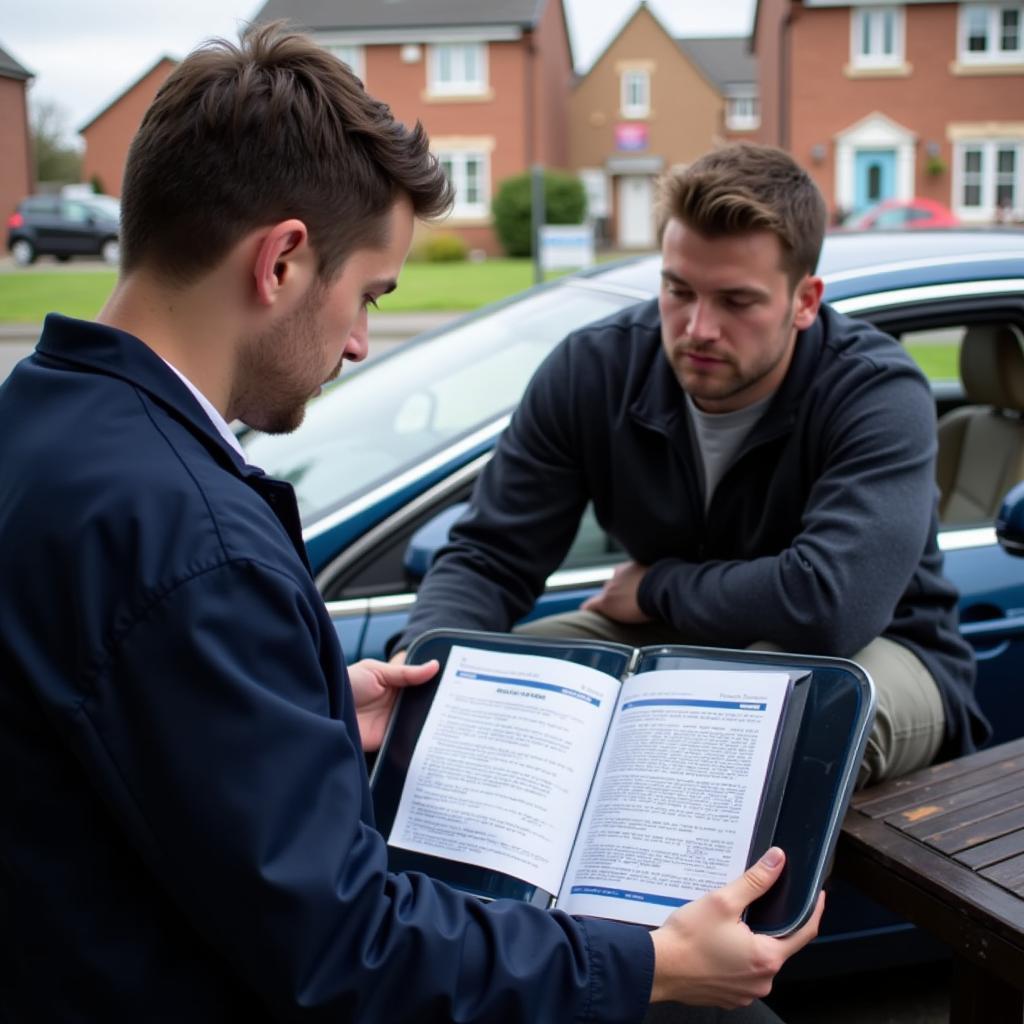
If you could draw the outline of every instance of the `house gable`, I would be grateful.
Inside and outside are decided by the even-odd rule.
[[[97,179],[106,193],[120,196],[124,169],[130,143],[156,93],[177,65],[177,60],[163,55],[146,71],[121,92],[104,108],[79,130],[85,140],[85,150],[83,155],[82,176],[85,181]]]
[[[586,184],[592,215],[608,219],[607,234],[622,247],[649,248],[656,244],[653,215],[654,179],[673,164],[690,162],[723,138],[723,96],[707,72],[672,36],[645,4],[640,5],[573,89],[570,106],[570,150],[572,166],[578,169]]]

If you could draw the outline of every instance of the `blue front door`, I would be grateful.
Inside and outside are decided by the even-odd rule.
[[[896,150],[880,149],[866,149],[857,151],[855,155],[855,210],[859,212],[881,201],[895,196],[896,184]]]

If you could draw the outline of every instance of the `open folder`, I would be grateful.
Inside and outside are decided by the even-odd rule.
[[[437,680],[403,692],[371,778],[375,807],[393,870],[418,870],[487,899],[514,898],[575,913],[657,926],[677,907],[734,878],[772,844],[788,853],[783,879],[747,913],[752,928],[773,934],[785,934],[807,919],[824,878],[874,714],[872,681],[856,664],[839,659],[676,646],[634,648],[603,642],[549,640],[500,634],[432,630],[409,648],[409,662],[441,661]]]

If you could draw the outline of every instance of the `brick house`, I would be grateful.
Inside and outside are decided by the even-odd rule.
[[[456,187],[456,206],[442,230],[461,235],[470,246],[494,253],[501,251],[491,226],[490,201],[501,180],[538,164],[556,168],[568,167],[568,99],[573,73],[570,45],[561,0],[343,0],[268,0],[254,20],[284,19],[306,32],[350,65],[372,94],[389,103],[398,119],[407,123],[422,121],[431,139],[431,145]]]
[[[885,198],[929,197],[948,205],[965,223],[992,223],[1000,206],[1024,217],[1024,6],[1019,2],[925,2],[906,0],[901,5],[864,0],[854,5],[831,0],[758,0],[752,40],[759,64],[762,113],[761,139],[785,147],[811,172],[835,211],[857,210]]]
[[[167,56],[162,57],[78,131],[86,140],[82,164],[82,180],[86,182],[98,179],[105,193],[120,197],[124,169],[129,146],[158,90],[176,66],[177,61]]]
[[[745,38],[675,39],[643,2],[574,87],[570,103],[570,155],[587,188],[590,212],[599,219],[605,239],[622,248],[651,248],[655,245],[654,206],[656,177],[673,164],[689,162],[725,139],[751,136],[758,126],[756,70]]]
[[[35,182],[32,157],[29,121],[27,107],[27,85],[33,75],[8,53],[0,47],[0,136],[5,142],[0,148],[0,215],[5,219],[13,211],[18,202],[33,191]]]

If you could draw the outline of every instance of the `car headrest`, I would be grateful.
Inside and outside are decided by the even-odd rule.
[[[986,324],[969,326],[963,338],[960,353],[960,372],[966,396],[971,403],[989,405],[997,408],[1024,411],[1024,338],[1016,326],[1005,324]]]

